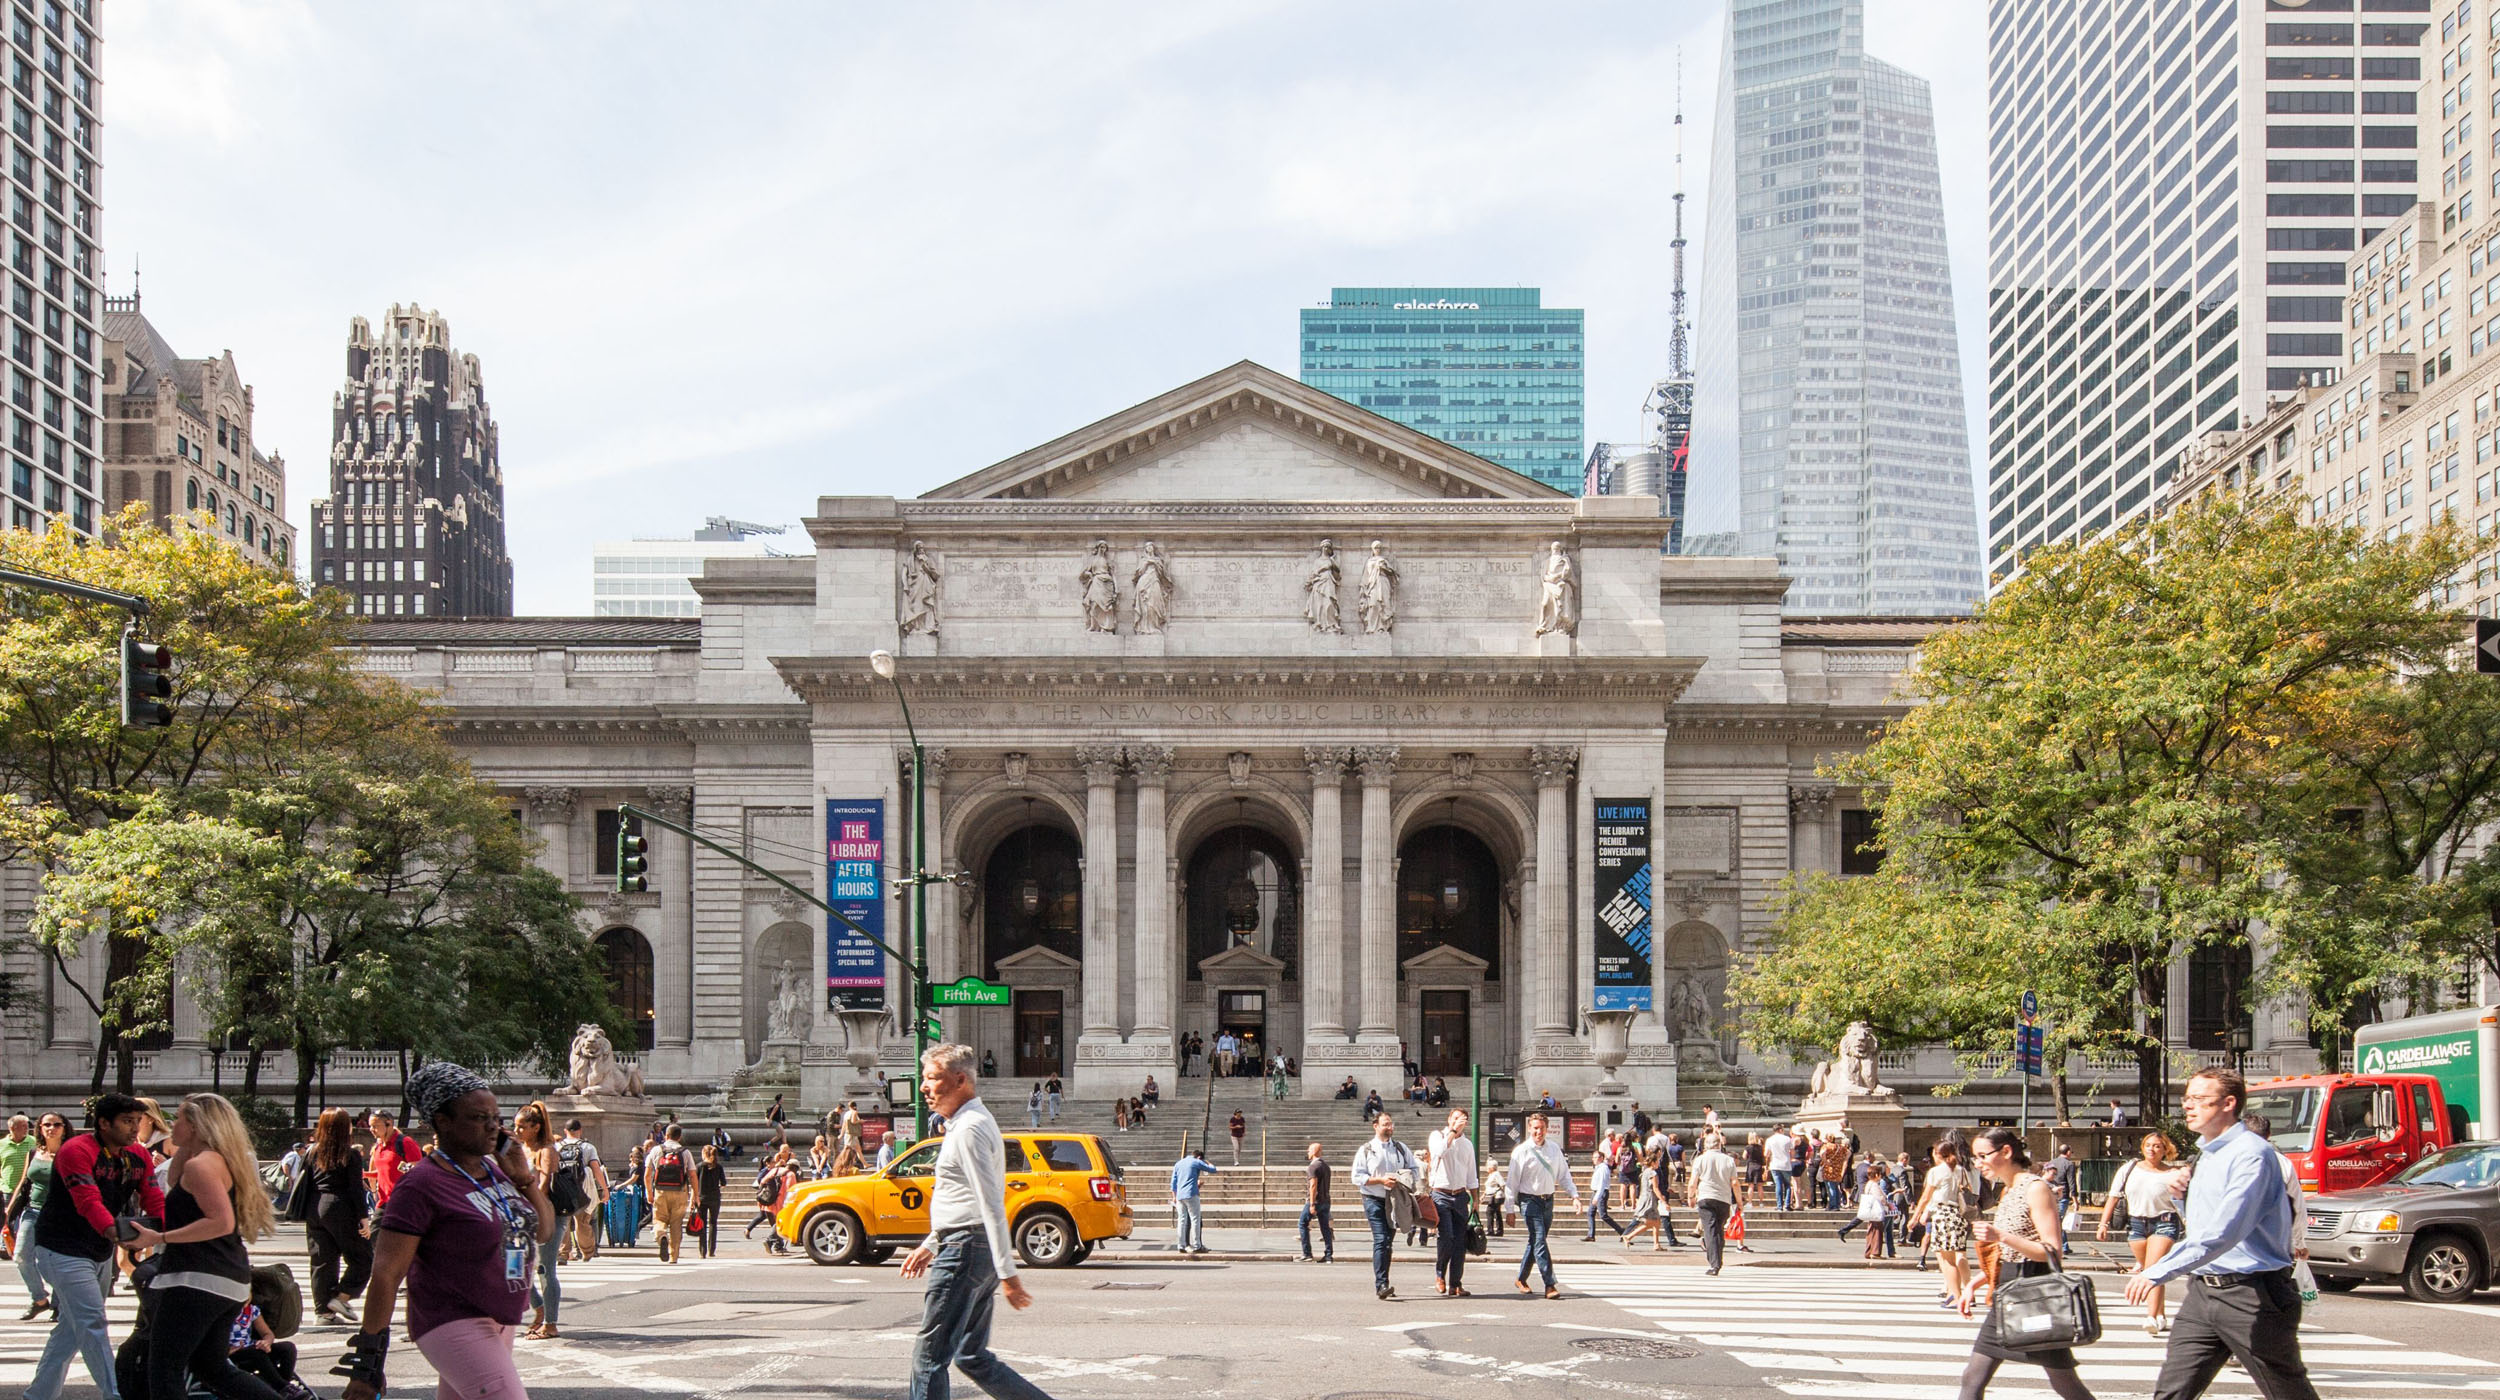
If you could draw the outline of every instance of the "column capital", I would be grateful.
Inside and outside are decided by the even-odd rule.
[[[1075,751],[1078,764],[1084,771],[1089,786],[1115,784],[1123,752],[1118,745],[1082,746]]]
[[[1176,750],[1172,745],[1132,745],[1125,750],[1128,763],[1141,785],[1164,786],[1173,766]]]
[[[1803,821],[1819,820],[1824,816],[1835,796],[1835,784],[1819,782],[1791,782],[1788,788],[1789,804],[1793,818]]]
[[[1540,786],[1560,785],[1569,781],[1573,775],[1580,756],[1577,746],[1561,745],[1538,745],[1531,748],[1531,765]]]
[[[689,816],[694,793],[693,787],[684,785],[664,785],[644,788],[645,804],[658,815],[676,820],[685,820]]]
[[[946,748],[925,746],[922,751],[926,782],[934,787],[942,781],[950,764],[950,754]],[[898,747],[896,755],[899,775],[907,786],[911,781],[914,757],[912,748],[907,744]]]
[[[1314,783],[1334,781],[1341,782],[1350,752],[1343,746],[1305,745],[1302,751],[1303,760],[1310,777]]]
[[[523,796],[529,810],[528,815],[532,821],[541,823],[568,822],[573,818],[576,801],[575,789],[565,786],[531,786],[523,789]]]
[[[1395,745],[1365,745],[1355,747],[1351,753],[1365,785],[1385,785],[1390,781],[1399,760],[1400,748]]]

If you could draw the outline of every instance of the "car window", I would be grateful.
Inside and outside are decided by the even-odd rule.
[[[2399,1183],[2421,1186],[2446,1186],[2464,1189],[2481,1188],[2500,1180],[2500,1148],[2488,1143],[2473,1143],[2452,1146],[2420,1161],[2395,1177]]]
[[[2421,1084],[2411,1086],[2417,1132],[2435,1136],[2439,1126],[2432,1103],[2429,1086]]]
[[[1031,1168],[1021,1141],[1010,1139],[1005,1142],[1005,1171],[1009,1174],[1030,1174]]]
[[[2316,1088],[2262,1090],[2251,1093],[2247,1112],[2265,1115],[2269,1119],[2272,1145],[2287,1151],[2311,1150],[2320,1095]]]
[[[942,1139],[933,1139],[914,1148],[895,1160],[889,1169],[890,1175],[915,1177],[933,1175],[935,1158],[943,1144]]]
[[[1090,1173],[1093,1169],[1092,1159],[1083,1142],[1068,1138],[1046,1138],[1037,1140],[1035,1144],[1052,1171],[1065,1172]]]
[[[2366,1141],[2375,1138],[2376,1132],[2371,1122],[2373,1091],[2369,1086],[2351,1086],[2336,1090],[2330,1099],[2325,1127],[2325,1140],[2331,1145]]]

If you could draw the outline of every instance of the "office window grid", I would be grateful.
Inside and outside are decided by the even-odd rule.
[[[80,534],[94,534],[98,523],[100,240],[100,122],[97,115],[97,67],[100,50],[94,0],[17,0],[5,7],[9,29],[5,51],[10,170],[5,210],[9,308],[7,338],[11,528],[40,529],[62,519]]]

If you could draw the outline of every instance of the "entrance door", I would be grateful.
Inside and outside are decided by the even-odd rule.
[[[1237,1072],[1249,1073],[1276,1052],[1268,1042],[1265,1023],[1265,993],[1261,991],[1221,991],[1218,995],[1218,1033],[1231,1032],[1241,1046],[1235,1065]]]
[[[1420,993],[1422,1049],[1419,1063],[1422,1073],[1428,1076],[1467,1075],[1472,1064],[1469,1034],[1468,993],[1461,991],[1425,991]]]
[[[1062,1073],[1064,1047],[1062,993],[1055,990],[1018,990],[1014,995],[1016,1030],[1016,1074],[1021,1077],[1040,1078]]]

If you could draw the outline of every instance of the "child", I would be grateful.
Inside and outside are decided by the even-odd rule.
[[[295,1372],[297,1348],[293,1342],[277,1340],[258,1307],[246,1302],[228,1337],[235,1367],[258,1378],[289,1400],[316,1400],[315,1394]]]

